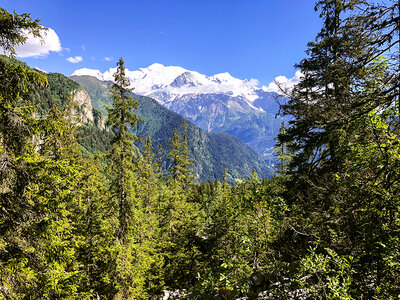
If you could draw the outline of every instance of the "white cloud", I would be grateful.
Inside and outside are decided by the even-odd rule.
[[[248,82],[250,85],[256,88],[259,84],[259,80],[254,78],[251,78]]]
[[[82,76],[87,75],[92,76],[98,78],[98,79],[103,81],[104,79],[103,75],[99,70],[93,69],[84,68],[76,70],[70,75],[73,76]]]
[[[42,57],[47,55],[51,52],[61,52],[62,49],[59,37],[53,29],[50,28],[46,31],[45,31],[42,38],[35,37],[29,34],[25,44],[17,46],[15,48],[18,57],[26,58],[24,57]]]
[[[109,61],[110,61],[114,58],[110,57],[104,57],[104,60]]]
[[[290,92],[293,88],[294,86],[298,84],[303,76],[303,73],[300,71],[296,71],[294,77],[288,79],[286,76],[281,76],[275,77],[273,82],[269,83],[268,87],[264,86],[262,88],[263,90],[269,92],[275,92],[279,94],[285,94],[285,92]]]
[[[68,57],[66,60],[71,63],[78,63],[83,61],[83,58],[80,56],[77,56],[73,57]]]

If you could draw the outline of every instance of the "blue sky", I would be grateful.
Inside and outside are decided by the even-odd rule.
[[[44,26],[52,28],[58,37],[61,47],[42,56],[20,58],[33,67],[37,67],[50,72],[58,72],[69,75],[75,70],[83,67],[97,69],[103,72],[109,68],[114,67],[117,59],[122,56],[128,69],[133,70],[157,62],[166,65],[176,65],[208,75],[225,72],[242,79],[257,78],[262,86],[272,81],[275,76],[283,75],[291,78],[295,74],[294,64],[304,58],[307,42],[313,40],[319,30],[321,23],[314,9],[314,0],[203,0],[199,1],[191,0],[104,1],[46,0],[5,0],[1,6],[5,9],[19,13],[28,12],[35,18],[39,18]]]

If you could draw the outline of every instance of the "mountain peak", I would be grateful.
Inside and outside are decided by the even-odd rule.
[[[170,86],[179,88],[180,87],[186,86],[189,87],[193,87],[202,84],[197,80],[196,80],[191,72],[187,71],[175,78],[175,79],[170,85]]]
[[[212,79],[217,81],[218,82],[229,82],[233,80],[239,80],[241,79],[234,78],[229,72],[225,72],[223,73],[216,74],[210,77],[212,78]]]
[[[131,83],[131,87],[135,88],[135,93],[152,97],[163,104],[185,94],[225,94],[233,97],[238,96],[244,97],[250,104],[257,98],[257,91],[261,89],[252,81],[242,80],[234,77],[228,72],[221,73],[209,76],[177,66],[166,66],[160,63],[153,63],[147,67],[132,71],[126,69],[126,75],[129,79]],[[101,80],[113,80],[113,75],[116,68],[112,68],[102,74],[97,70],[93,70],[84,68],[74,72],[73,75],[89,75],[94,76]],[[168,99],[164,98],[168,96]]]
[[[167,66],[162,65],[164,64],[156,63],[154,63],[152,64],[145,69],[152,70],[158,70],[163,69]]]

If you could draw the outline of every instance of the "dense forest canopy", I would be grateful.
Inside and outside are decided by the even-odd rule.
[[[399,118],[400,104],[399,1],[390,0],[380,4],[358,0],[318,0],[315,6],[323,22],[320,33],[308,46],[307,55],[296,67],[304,74],[299,84],[288,93],[289,101],[281,105],[281,114],[292,116],[291,121],[282,125],[276,147],[278,171],[274,178],[260,180],[256,172],[246,179],[229,186],[225,175],[222,181],[194,183],[185,128],[176,131],[171,138],[168,156],[172,163],[167,172],[163,171],[150,139],[145,137],[143,152],[134,145],[137,139],[127,128],[141,122],[135,112],[139,103],[130,96],[123,60],[119,60],[111,93],[113,104],[108,110],[107,124],[112,132],[102,154],[82,150],[77,141],[80,126],[71,115],[71,103],[61,103],[56,95],[45,92],[49,84],[56,84],[57,80],[9,58],[0,58],[0,299],[158,299],[167,294],[172,298],[269,299],[397,299],[400,295],[400,159]],[[40,37],[45,29],[28,14],[19,15],[0,8],[0,45],[11,58],[15,56],[15,47],[27,41],[23,31]],[[35,96],[41,91],[48,96],[46,105],[38,105]]]

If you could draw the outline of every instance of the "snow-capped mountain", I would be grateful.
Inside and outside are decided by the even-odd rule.
[[[155,63],[146,68],[140,68],[134,71],[126,70],[126,76],[131,80],[131,87],[135,88],[135,93],[147,96],[155,95],[155,99],[163,104],[172,101],[176,98],[188,94],[206,94],[210,93],[225,94],[232,96],[242,96],[250,103],[258,98],[256,91],[261,89],[257,87],[258,81],[254,79],[249,80],[243,80],[235,78],[228,73],[222,73],[211,76],[207,76],[194,71],[190,71],[178,66],[165,66],[159,63]],[[96,77],[101,80],[108,80],[112,81],[116,68],[111,68],[103,73],[98,70],[84,68],[75,71],[72,75],[80,76],[81,75],[88,75]],[[159,96],[164,93],[164,97]]]
[[[153,98],[165,107],[182,115],[190,120],[203,129],[209,131],[223,131],[238,137],[264,155],[267,159],[271,159],[272,148],[282,120],[274,117],[277,112],[278,107],[274,98],[276,94],[265,91],[265,88],[259,88],[257,79],[245,80],[236,78],[226,72],[209,76],[177,66],[166,66],[156,63],[146,68],[140,68],[134,71],[126,70],[126,75],[130,81],[135,93]],[[112,81],[116,68],[111,68],[102,74],[99,70],[85,69],[76,70],[73,74],[77,76],[86,75],[94,76],[103,81]]]

